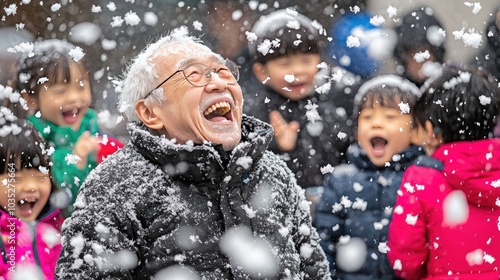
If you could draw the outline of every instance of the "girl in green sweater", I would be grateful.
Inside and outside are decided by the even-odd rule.
[[[107,156],[123,146],[119,141],[108,136],[100,134],[95,111],[90,108],[92,95],[89,72],[81,59],[84,55],[82,49],[62,40],[53,39],[37,42],[32,52],[25,53],[19,60],[16,85],[22,96],[27,102],[28,118],[54,148],[53,159],[53,177],[61,187],[71,189],[73,203],[75,201],[80,186],[87,175],[94,168]]]

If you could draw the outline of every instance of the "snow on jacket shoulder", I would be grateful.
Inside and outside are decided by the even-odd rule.
[[[9,215],[5,211],[0,211],[0,228],[1,236],[0,245],[2,257],[0,264],[0,279],[40,279],[49,280],[54,279],[54,272],[57,259],[61,250],[60,235],[60,230],[64,219],[60,210],[54,210],[49,212],[41,219],[35,222],[27,223]]]
[[[242,142],[228,155],[219,145],[175,144],[163,137],[155,136],[145,127],[136,123],[130,123],[128,127],[131,135],[131,141],[96,168],[84,182],[71,217],[67,219],[63,229],[63,248],[57,265],[56,274],[58,279],[151,279],[156,275],[164,277],[171,270],[188,269],[201,279],[329,279],[328,264],[319,243],[319,237],[310,222],[309,205],[291,172],[277,156],[266,150],[273,133],[269,125],[250,117],[243,116]],[[259,245],[264,244],[270,257],[264,259],[264,266],[256,267],[250,265],[263,262],[262,257],[251,257]],[[245,238],[231,238],[235,232],[246,233]],[[237,241],[237,245],[225,246],[227,239]],[[258,270],[260,276],[256,278],[254,270]]]
[[[500,139],[489,139],[472,142],[463,141],[441,145],[432,156],[443,164],[441,169],[422,164],[410,167],[405,173],[389,230],[389,247],[388,258],[397,275],[407,279],[499,279],[500,241],[500,187]]]

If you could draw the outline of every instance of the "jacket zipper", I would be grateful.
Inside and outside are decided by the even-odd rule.
[[[2,257],[5,264],[7,264],[8,263],[7,252],[5,245],[2,238],[1,237],[0,235],[0,248]]]
[[[41,275],[41,279],[45,278],[44,277],[43,273],[43,269],[41,265],[39,255],[37,246],[36,241],[36,228],[38,224],[37,220],[32,222],[28,222],[28,225],[30,229],[30,233],[32,236],[32,242],[33,254],[36,266],[39,268],[39,272]]]

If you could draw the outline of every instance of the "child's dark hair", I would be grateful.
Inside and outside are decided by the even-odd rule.
[[[380,75],[369,80],[362,84],[357,93],[354,99],[354,112],[353,119],[357,122],[360,112],[365,108],[372,108],[375,104],[379,104],[380,106],[399,109],[404,113],[413,113],[412,111],[420,94],[418,87],[410,81],[399,76],[393,75]]]
[[[37,129],[28,120],[16,118],[12,112],[7,107],[0,107],[0,174],[4,174],[19,171],[25,169],[36,169],[43,173],[48,174],[51,178],[51,195],[49,203],[45,208],[55,207],[63,209],[63,215],[68,216],[65,209],[71,200],[68,191],[60,190],[51,175],[52,161],[51,163],[50,155],[53,150],[47,143]]]
[[[70,66],[73,61],[80,67],[82,71],[88,73],[88,68],[83,60],[78,59],[78,50],[76,46],[68,42],[57,39],[50,39],[35,43],[33,52],[24,53],[19,60],[17,67],[17,75],[14,86],[19,92],[25,92],[33,95],[37,94],[44,83],[44,79],[48,79],[48,84],[51,85],[61,83],[66,83],[70,82]],[[73,58],[70,53],[77,53]]]
[[[0,174],[4,174],[14,169],[17,171],[21,170],[34,168],[49,173],[52,166],[49,153],[50,147],[45,141],[39,132],[29,121],[15,118],[5,118],[6,108],[2,106],[2,115],[5,115],[0,120],[3,123],[0,135]]]
[[[249,51],[253,61],[264,64],[269,61],[288,54],[301,53],[316,53],[320,54],[323,44],[319,33],[322,29],[318,22],[317,27],[308,17],[288,9],[284,9],[273,12],[260,18],[254,25],[251,32],[253,32],[257,38],[249,41]]]
[[[464,140],[469,141],[488,138],[491,136],[496,123],[500,108],[500,91],[494,77],[478,68],[470,68],[451,66],[445,65],[439,75],[428,80],[422,89],[423,93],[414,110],[414,119],[420,124],[424,125],[427,120],[431,122],[434,128],[434,133],[441,134],[444,143]]]
[[[443,25],[436,16],[432,8],[428,6],[420,6],[406,13],[396,24],[395,30],[399,37],[398,41],[394,49],[394,56],[398,62],[404,66],[406,63],[406,57],[412,54],[408,53],[415,48],[424,47],[430,50],[431,53],[435,56],[436,62],[443,64],[446,52],[445,45],[445,37],[440,35],[436,30],[443,29]],[[437,34],[430,36],[433,32]],[[430,40],[432,37],[432,43]]]

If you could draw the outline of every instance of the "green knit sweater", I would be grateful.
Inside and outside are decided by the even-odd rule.
[[[91,135],[95,135],[98,131],[97,116],[94,110],[89,108],[83,118],[79,128],[77,131],[68,126],[58,126],[42,118],[38,118],[33,115],[28,117],[28,120],[32,122],[36,129],[41,132],[46,141],[54,147],[55,151],[52,155],[53,166],[52,169],[52,174],[57,184],[63,188],[70,188],[72,195],[72,204],[74,203],[80,187],[89,172],[98,165],[96,153],[89,155],[85,169],[78,168],[71,160],[67,161],[66,157],[73,154],[73,149],[80,136],[86,131],[90,131]]]

